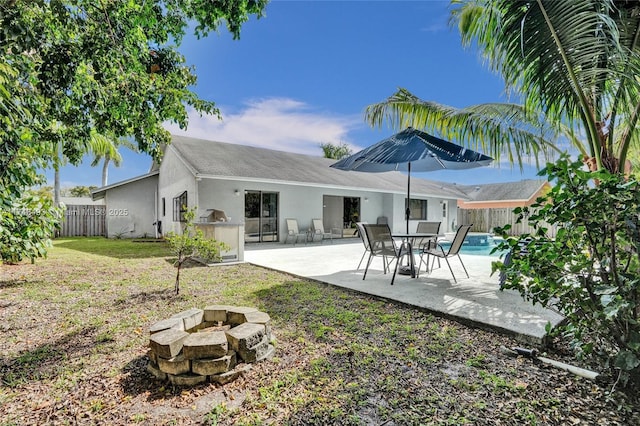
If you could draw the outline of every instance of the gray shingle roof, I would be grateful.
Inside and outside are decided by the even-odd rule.
[[[407,184],[407,176],[399,172],[369,173],[338,170],[328,167],[336,161],[320,157],[273,150],[249,146],[218,142],[173,135],[172,146],[197,174],[203,177],[220,177],[239,178],[296,183],[306,185],[335,187],[396,193],[406,192]],[[446,198],[467,198],[457,185],[427,180],[411,177],[411,195],[436,196]]]
[[[529,179],[516,182],[499,183],[478,185],[474,186],[470,185],[460,185],[459,187],[468,197],[470,201],[480,202],[481,201],[524,201],[528,200],[537,193],[546,182],[545,180],[539,180]]]

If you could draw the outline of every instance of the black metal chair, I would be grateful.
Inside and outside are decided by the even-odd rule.
[[[356,222],[356,226],[358,234],[362,241],[365,249],[358,265],[357,270],[359,270],[361,266],[361,264],[367,254],[370,250],[368,240],[366,236],[366,232],[364,228],[364,223],[362,222]],[[385,273],[386,271],[386,265],[385,267]]]
[[[391,282],[393,286],[398,267],[400,258],[405,254],[402,246],[398,248],[391,234],[390,227],[386,224],[362,224],[364,229],[369,246],[369,256],[363,277],[365,279],[369,267],[374,257],[378,256],[383,258],[385,275],[389,267],[390,263],[395,259],[395,266]],[[392,258],[388,261],[386,260]]]
[[[420,257],[420,261],[416,271],[418,275],[423,263],[424,263],[428,271],[428,263],[424,262],[423,257],[425,252],[436,246],[437,236],[439,233],[441,222],[436,222],[422,221],[418,223],[416,232],[419,234],[423,233],[436,235],[434,236],[436,237],[422,238],[414,244],[414,249]]]
[[[446,251],[440,243],[436,243],[435,247],[423,251],[421,258],[422,263],[422,256],[427,255],[427,264],[428,262],[428,256],[433,256],[432,264],[431,268],[433,269],[433,264],[436,258],[445,260],[452,274],[454,280],[457,284],[457,281],[448,259],[451,257],[457,256],[468,278],[470,277],[463,262],[459,255],[459,252],[472,225],[463,225],[458,228],[455,236],[448,249]]]

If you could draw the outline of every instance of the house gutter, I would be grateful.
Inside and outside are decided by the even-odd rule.
[[[530,199],[514,199],[508,200],[510,199],[504,200],[498,200],[478,201],[464,201],[464,204],[475,204],[496,203],[512,203],[510,202],[519,203],[525,203],[532,199],[528,198]]]

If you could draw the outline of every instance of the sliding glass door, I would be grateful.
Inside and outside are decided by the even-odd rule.
[[[250,191],[245,191],[245,242],[269,242],[278,241],[278,193],[274,192]]]
[[[361,201],[360,197],[345,197],[341,196],[323,195],[323,220],[325,230],[332,229],[342,229],[342,236],[354,236],[356,228],[355,223],[360,221],[361,207]]]

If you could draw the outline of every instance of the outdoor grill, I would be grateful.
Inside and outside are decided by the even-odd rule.
[[[244,224],[237,222],[232,223],[230,219],[223,210],[215,209],[207,209],[206,214],[199,217],[199,221],[194,226],[202,232],[204,237],[214,239],[226,243],[229,249],[221,251],[221,262],[230,262],[243,261],[244,257]]]
[[[207,214],[203,216],[200,217],[200,222],[229,222],[228,218],[223,210],[211,209],[207,209]]]

